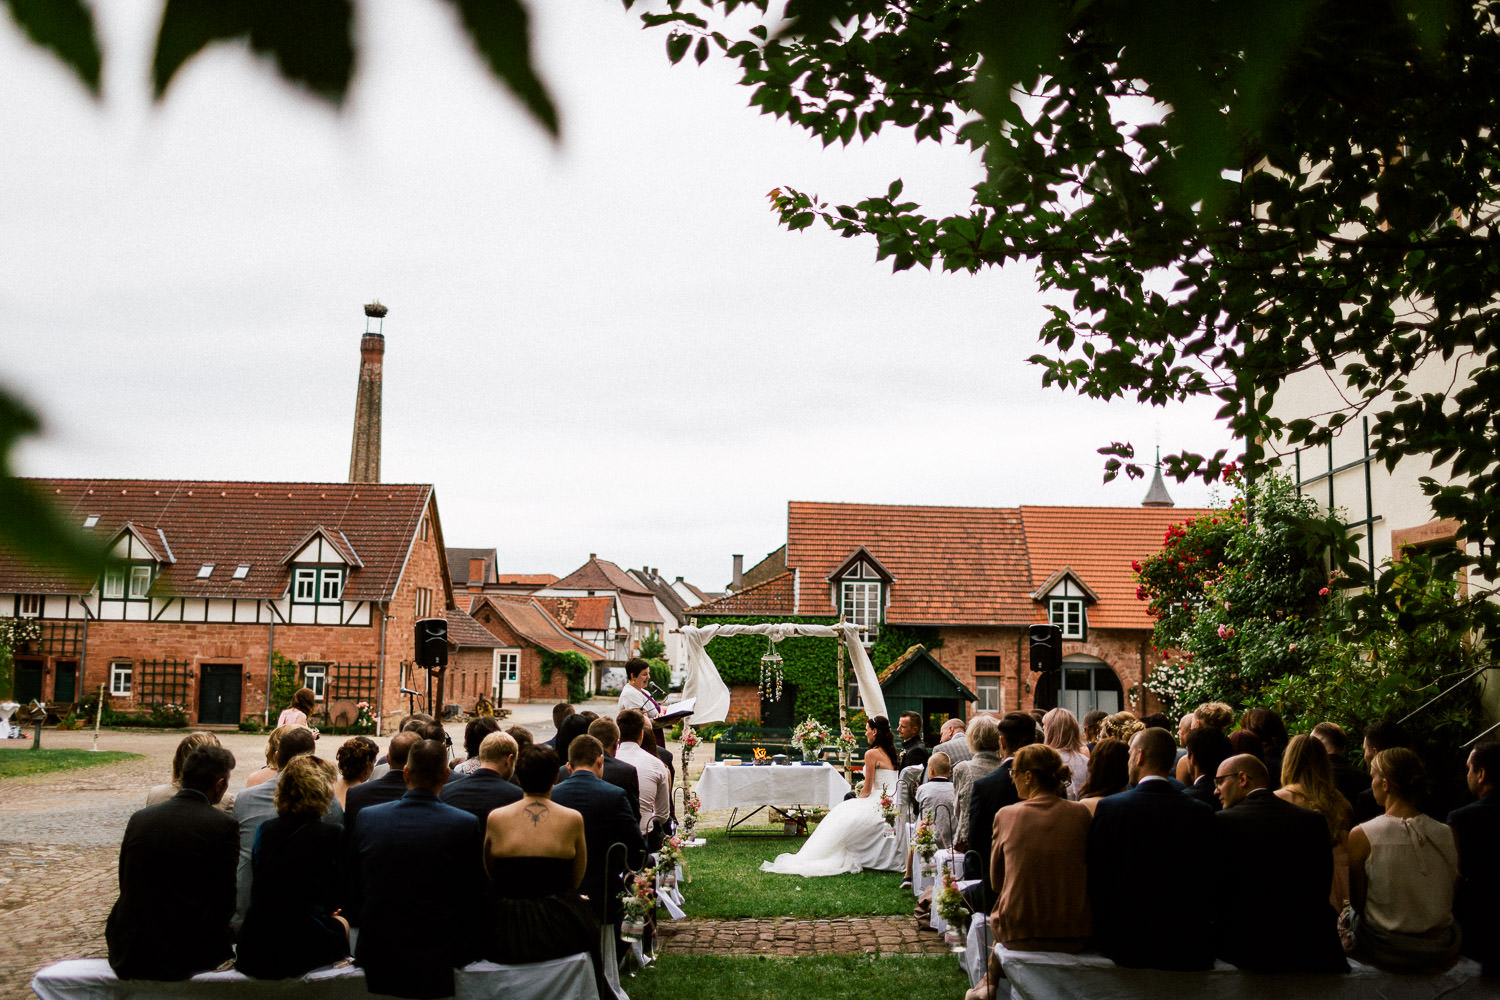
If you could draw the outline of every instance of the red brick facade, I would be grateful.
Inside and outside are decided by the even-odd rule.
[[[509,647],[520,650],[518,677],[519,683],[519,701],[567,701],[567,677],[559,671],[554,671],[549,681],[544,684],[541,678],[541,654],[538,649],[530,640],[514,631],[505,621],[488,606],[482,605],[474,612],[474,618],[487,628]]]

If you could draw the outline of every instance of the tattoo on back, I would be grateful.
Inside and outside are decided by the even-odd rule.
[[[548,808],[544,803],[538,802],[534,802],[524,806],[524,811],[531,820],[534,826],[538,825],[541,820],[547,816],[548,812]]]

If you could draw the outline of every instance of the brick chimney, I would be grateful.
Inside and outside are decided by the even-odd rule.
[[[470,558],[469,563],[467,586],[470,591],[482,591],[486,576],[485,569],[485,558]]]
[[[732,578],[729,589],[735,593],[743,588],[743,554],[732,554],[733,565]]]
[[[361,358],[356,398],[353,435],[348,482],[380,482],[382,376],[382,369],[384,349],[383,320],[388,311],[378,300],[363,307],[368,321],[360,345]]]

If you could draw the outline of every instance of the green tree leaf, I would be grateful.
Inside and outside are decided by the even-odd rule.
[[[99,96],[102,56],[96,36],[91,9],[78,0],[5,0],[12,18],[33,42],[51,51],[75,73],[92,95]]]
[[[559,115],[549,92],[532,65],[528,11],[519,0],[449,0],[457,5],[470,37],[494,75],[518,97],[536,121],[555,137],[560,133]]]

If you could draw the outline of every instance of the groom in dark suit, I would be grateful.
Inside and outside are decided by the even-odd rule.
[[[233,818],[214,807],[226,791],[235,762],[231,753],[215,745],[193,749],[183,764],[181,790],[170,800],[139,810],[129,819],[121,846],[118,870],[120,894],[109,915],[105,931],[110,966],[121,979],[184,980],[199,972],[211,970],[233,956],[230,922],[235,906],[235,884],[238,855],[238,826]]]
[[[1089,893],[1099,951],[1121,966],[1173,970],[1202,970],[1212,967],[1214,959],[1214,926],[1210,919],[1182,920],[1181,902],[1174,894],[1142,890],[1142,872],[1154,877],[1173,871],[1209,873],[1221,870],[1215,846],[1214,811],[1180,791],[1168,779],[1176,758],[1173,735],[1157,727],[1138,732],[1130,742],[1129,771],[1135,788],[1100,800],[1088,834],[1087,861]]]
[[[425,740],[410,748],[403,771],[408,789],[399,801],[365,807],[350,835],[353,868],[345,911],[360,927],[354,960],[365,970],[369,992],[409,998],[451,997],[454,993],[454,968],[477,958],[481,892],[485,877],[481,863],[482,829],[473,815],[437,800],[448,774],[446,745],[438,741]]]
[[[603,780],[604,755],[599,741],[590,734],[574,737],[569,749],[569,777],[555,785],[552,791],[553,802],[579,811],[583,815],[587,853],[587,866],[581,891],[588,896],[595,912],[602,921],[613,922],[620,918],[620,909],[617,896],[623,884],[622,874],[626,866],[637,869],[642,862],[646,845],[623,790]]]

